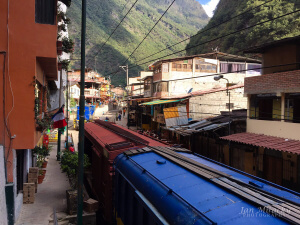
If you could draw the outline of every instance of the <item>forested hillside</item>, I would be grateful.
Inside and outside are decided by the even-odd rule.
[[[206,27],[201,31],[199,31],[200,34],[192,38],[186,48],[188,55],[210,52],[214,49],[218,48],[218,51],[240,55],[243,54],[243,50],[253,46],[280,39],[300,35],[300,13],[295,13],[260,25],[237,33],[236,34],[223,37],[228,34],[264,21],[276,18],[281,15],[289,13],[300,9],[300,0],[274,0],[269,2],[268,1],[252,0],[220,0],[214,15]],[[232,20],[223,25],[205,32],[204,31],[233,17],[234,16],[244,12],[262,4],[268,2],[268,3],[239,17]],[[212,42],[208,42],[211,40],[216,39],[220,36],[221,38]],[[205,41],[210,43],[202,45]]]
[[[139,0],[108,42],[103,49],[99,52],[102,45],[112,32],[136,0],[89,0],[87,3],[87,34],[86,38],[87,66],[92,69],[96,68],[98,72],[105,76],[114,71],[122,64],[145,36],[167,8],[171,4],[172,0]],[[172,6],[149,36],[133,55],[129,61],[129,65],[131,65],[147,56],[178,42],[187,37],[194,34],[200,29],[206,25],[209,19],[202,7],[200,3],[195,0],[176,0]],[[81,20],[81,0],[73,0],[71,6],[68,11],[68,15],[72,21],[68,28],[71,36],[75,41],[75,50],[73,58],[80,58]],[[184,49],[188,42],[184,42],[179,45],[173,47],[166,51],[146,60],[148,61],[175,51]],[[113,84],[125,84],[125,73],[121,72],[112,77]],[[139,71],[146,67],[149,63],[134,68],[129,71],[129,76],[137,76]],[[73,61],[73,68],[78,68],[80,62]],[[145,62],[141,60],[138,64]]]

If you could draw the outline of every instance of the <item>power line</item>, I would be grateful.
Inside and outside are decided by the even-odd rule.
[[[130,58],[134,53],[140,46],[152,31],[156,26],[158,23],[167,12],[169,9],[173,4],[176,0],[173,0],[172,2],[161,16],[159,19],[154,25],[143,39],[134,50],[129,56],[122,64],[125,65],[125,64]],[[110,75],[112,74],[113,77],[116,73],[120,72],[119,71],[119,70],[113,73],[109,74]]]
[[[152,31],[160,21],[170,8],[174,3],[177,0],[173,0],[172,2],[161,16],[159,19],[154,25],[143,39],[134,50],[129,56],[123,63],[124,66],[125,64],[131,57],[134,53],[140,46]]]
[[[231,19],[226,20],[223,22],[210,27],[204,30],[202,30],[196,34],[189,37],[168,47],[159,51],[148,56],[143,59],[137,61],[134,63],[137,63],[146,59],[157,54],[169,49],[170,48],[175,46],[181,43],[190,39],[206,32],[212,29],[222,25],[230,21],[247,13],[255,9],[259,8],[264,5],[274,0],[269,0],[264,3],[246,11],[235,16],[230,18]]]
[[[93,57],[96,57],[101,51],[105,45],[109,40],[113,34],[114,34],[117,29],[121,24],[133,8],[138,1],[139,0],[136,0],[129,10],[127,12],[124,17],[123,17],[119,23],[107,39],[102,45],[95,56]]]
[[[167,57],[184,51],[200,46],[214,41],[220,39],[237,33],[242,31],[250,29],[268,22],[270,22],[283,17],[296,13],[300,11],[300,9],[289,13],[284,14],[274,18],[258,23],[248,27],[244,28],[238,30],[227,34],[201,43],[185,49],[160,57],[157,58],[140,64],[130,67],[128,68],[131,69],[137,67],[141,65],[147,64],[147,63]],[[114,75],[119,71],[116,71],[116,72],[108,74],[109,75],[113,74]]]

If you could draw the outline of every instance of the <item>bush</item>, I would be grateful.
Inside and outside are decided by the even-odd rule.
[[[67,173],[67,177],[68,176],[70,181],[71,187],[76,188],[77,186],[78,167],[78,152],[75,152],[73,153],[67,150],[66,150],[62,153],[60,164],[61,162],[61,167],[62,171]],[[90,166],[90,163],[87,155],[85,153],[84,155],[84,169]]]
[[[44,146],[40,147],[41,146],[37,146],[33,149],[32,150],[33,154],[37,157],[37,166],[40,167],[41,167],[43,162],[45,161],[46,157],[50,155],[51,148],[49,147]]]

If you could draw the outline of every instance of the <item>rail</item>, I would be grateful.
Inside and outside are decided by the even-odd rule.
[[[53,208],[53,223],[54,225],[58,225],[58,221],[56,213],[56,208]]]

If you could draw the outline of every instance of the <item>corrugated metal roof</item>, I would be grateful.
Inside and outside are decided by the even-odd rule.
[[[288,139],[260,134],[249,133],[245,132],[247,133],[239,133],[227,136],[221,137],[220,138],[220,139],[233,141],[236,142],[247,144],[255,146],[268,148],[277,150],[282,151],[289,152],[297,154],[300,154],[300,141],[296,140]]]
[[[197,129],[197,131],[205,131],[212,130],[217,128],[222,127],[229,124],[229,122],[224,122],[226,123],[217,124],[213,124],[208,126],[202,127],[204,128]]]

